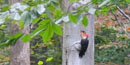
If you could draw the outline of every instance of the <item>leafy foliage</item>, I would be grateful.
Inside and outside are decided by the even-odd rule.
[[[49,42],[45,44],[44,45],[41,39],[43,39],[39,37],[41,36],[39,36],[33,39],[31,46],[31,63],[32,61],[31,65],[35,65],[38,64],[36,63],[40,61],[44,62],[44,65],[60,65],[61,63],[61,56],[62,58],[61,52],[62,54],[61,49],[61,45],[59,41],[60,41],[59,38],[59,36],[57,35],[53,35],[55,36],[51,39],[54,41],[50,42]]]
[[[118,31],[112,28],[109,28],[105,26],[103,26],[102,28],[101,26],[101,31],[97,31],[96,34],[95,38],[96,42],[95,40],[96,45],[95,58],[96,64],[99,63],[103,63],[108,64],[110,63],[108,62],[117,64],[121,65],[119,64],[123,65],[127,65],[130,64],[129,61],[130,58],[129,55],[130,48],[129,50],[130,44],[130,39],[128,37],[124,36],[117,36],[121,33],[118,33]]]
[[[38,64],[39,65],[43,65],[43,61],[39,61]]]
[[[40,33],[40,35],[43,38],[44,43],[46,43],[50,41],[53,36],[54,32],[55,33],[59,35],[62,35],[62,29],[61,25],[58,24],[63,21],[67,22],[70,21],[74,23],[80,22],[78,20],[79,18],[81,12],[82,14],[83,10],[77,14],[72,14],[72,12],[63,12],[61,7],[60,6],[60,1],[56,0],[45,0],[47,1],[37,0],[39,1],[34,0],[32,1],[28,0],[26,1],[22,1],[24,2],[14,4],[10,6],[11,5],[3,6],[1,10],[0,9],[1,13],[1,17],[0,20],[4,21],[2,23],[5,21],[9,21],[13,20],[14,23],[16,23],[16,21],[19,21],[19,29],[22,29],[22,27],[32,25],[32,26],[36,24],[38,24],[38,27],[30,34],[32,35],[28,35],[24,34],[24,36],[22,38],[23,42],[28,42],[33,38],[38,35],[39,35],[35,33]],[[81,18],[82,18],[82,23],[85,27],[86,25],[87,27],[88,21],[86,17],[80,17]],[[70,17],[69,18],[68,20],[66,16]],[[56,22],[59,21],[59,23]],[[31,37],[32,36],[34,37]]]
[[[104,26],[101,27],[101,31],[99,32],[100,31],[96,32],[95,41],[95,43],[101,45],[108,44],[112,42],[116,41],[117,36],[115,35],[117,35],[117,31],[112,28],[109,28],[104,25]]]
[[[85,26],[89,25],[88,24],[88,19],[81,13],[88,11],[88,13],[93,14],[95,13],[98,17],[100,14],[107,15],[109,11],[116,12],[116,6],[119,6],[123,8],[129,4],[130,2],[129,0],[92,0],[93,6],[94,4],[93,8],[89,8],[87,4],[84,4],[84,6],[79,7],[73,12],[63,12],[61,6],[61,0],[24,0],[23,2],[14,4],[12,5],[8,5],[0,6],[1,7],[0,12],[0,22],[1,24],[0,33],[1,31],[0,36],[2,40],[0,42],[0,46],[2,47],[12,45],[16,44],[15,43],[18,39],[22,39],[24,43],[25,42],[29,42],[38,37],[39,37],[41,38],[39,39],[44,41],[39,41],[35,43],[32,47],[32,56],[38,58],[37,64],[41,65],[46,64],[50,65],[54,63],[56,65],[60,65],[61,63],[61,55],[60,50],[58,44],[57,45],[55,40],[55,44],[54,46],[53,41],[52,39],[55,34],[60,35],[62,35],[63,34],[62,29],[62,25],[60,25],[61,23],[66,22],[70,23],[71,22],[76,24],[79,22],[80,22]],[[100,54],[98,57],[96,53],[96,58],[97,56],[96,61],[99,62],[113,62],[113,60],[118,60],[113,63],[120,63],[121,61],[121,64],[128,63],[129,57],[128,53],[126,53],[130,51],[128,50],[129,46],[129,39],[125,38],[124,38],[121,36],[117,37],[116,33],[118,32],[113,29],[113,28],[102,27],[100,32],[96,32],[97,35],[95,36],[96,42],[97,43],[96,46],[100,46],[104,45],[109,44],[116,41],[117,43],[119,40],[123,40],[120,42],[125,43],[126,43],[124,46],[120,47],[119,46],[115,47],[113,46],[109,48],[101,50],[100,52],[101,56]],[[37,25],[37,27],[28,34],[19,33],[13,34],[15,35],[8,36],[8,33],[4,33],[4,27],[6,27],[6,25],[4,26],[3,24],[11,21],[15,24],[16,22],[19,23],[19,28],[17,29],[21,30],[24,26],[32,26]],[[78,2],[78,0],[70,0],[70,2]],[[4,2],[5,1],[0,0],[0,4]],[[44,52],[44,54],[41,54],[37,52]],[[55,52],[58,48],[59,52]],[[57,58],[58,55],[58,60],[54,58]],[[50,62],[48,62],[44,61],[46,60]],[[37,50],[36,48],[38,47],[38,49]],[[43,51],[41,50],[46,49]],[[36,50],[33,49],[35,48],[36,49]],[[111,53],[113,54],[108,54]]]

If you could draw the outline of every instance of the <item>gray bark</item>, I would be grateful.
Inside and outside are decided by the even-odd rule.
[[[87,27],[83,27],[82,24],[75,24],[71,23],[67,24],[64,24],[63,31],[63,48],[62,65],[94,65],[94,16],[90,14],[87,14],[87,16],[89,23]],[[83,30],[90,34],[89,39],[89,44],[87,52],[86,51],[85,56],[82,56],[84,57],[80,59],[78,56],[79,52],[75,46],[76,45],[72,45],[75,44],[76,41],[80,41],[81,40],[80,35],[80,31]],[[68,0],[62,0],[63,9],[65,12],[67,8],[68,9],[67,5],[66,7],[65,5],[67,4],[68,6]]]
[[[10,47],[10,54],[11,60],[10,61],[10,65],[30,65],[30,44],[28,43],[24,43],[20,40],[18,40],[15,45]],[[30,30],[29,27],[23,27],[23,29],[19,30],[18,27],[18,23],[14,24],[13,25],[10,21],[9,28],[10,35],[12,35],[16,33],[21,32],[27,34],[29,34]],[[9,0],[9,4],[13,4],[22,1],[20,0]]]

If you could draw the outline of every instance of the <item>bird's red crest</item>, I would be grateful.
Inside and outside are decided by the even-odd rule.
[[[90,34],[86,33],[86,36],[89,37],[89,35]]]

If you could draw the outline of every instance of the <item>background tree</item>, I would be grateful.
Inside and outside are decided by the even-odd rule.
[[[11,58],[10,65],[30,65],[30,44],[28,43],[24,43],[20,40],[19,40],[15,42],[17,43],[16,44],[11,46],[10,49],[10,56]],[[16,22],[14,25],[13,21],[11,21],[9,25],[9,29],[10,35],[15,35],[17,33],[22,33],[29,34],[30,30],[29,32],[29,27],[23,27],[20,31],[18,27],[19,27],[19,23]],[[23,1],[21,0],[10,0],[8,1],[10,5],[11,4],[17,3]]]
[[[83,22],[81,23],[86,22],[88,21],[88,25],[89,26],[85,27],[82,25],[80,24],[82,23],[78,24],[71,23],[67,24],[64,24],[63,31],[63,55],[62,60],[63,58],[62,63],[63,61],[62,65],[72,64],[73,65],[73,64],[77,65],[94,65],[94,18],[92,14],[88,13],[89,14],[85,14],[84,18],[85,17],[87,16],[88,20],[81,21]],[[70,53],[66,51],[68,51],[71,49],[66,49],[73,46],[74,42],[79,41],[80,41],[81,37],[80,36],[80,32],[81,30],[85,30],[86,32],[90,34],[89,41],[90,41],[89,44],[88,49],[85,55],[81,61],[81,62],[80,64],[76,62],[78,61],[75,61],[81,58],[74,58],[76,57],[75,54],[76,52],[78,55],[78,52],[72,51],[70,51]],[[63,11],[67,11],[69,7],[75,8],[76,6],[71,5],[73,6],[71,6],[68,0],[62,0]],[[70,58],[71,58],[71,60],[67,59]],[[73,22],[75,22],[74,19]],[[71,52],[72,54],[72,55],[70,54]],[[72,16],[75,17],[77,16]],[[92,6],[91,4],[90,6]],[[69,6],[66,6],[67,5]]]
[[[41,40],[37,43],[36,44],[40,45],[46,46],[48,50],[52,49],[49,45],[51,41],[51,43],[53,42],[52,38],[54,34],[62,35],[62,25],[63,21],[65,23],[64,27],[65,27],[64,32],[67,32],[65,36],[64,37],[64,39],[68,37],[65,37],[66,36],[70,35],[71,38],[71,36],[70,34],[72,27],[76,29],[77,29],[80,24],[79,25],[79,20],[85,26],[87,26],[88,22],[88,20],[86,17],[86,15],[88,15],[87,17],[90,18],[91,18],[90,13],[92,14],[96,14],[100,22],[96,22],[96,29],[94,29],[99,31],[97,32],[96,33],[96,42],[100,43],[101,44],[96,44],[96,48],[100,49],[99,50],[99,54],[96,58],[96,62],[101,62],[105,63],[109,62],[113,62],[113,61],[118,59],[119,60],[115,63],[120,62],[122,64],[120,65],[128,64],[127,61],[129,61],[129,53],[127,53],[129,46],[127,37],[129,37],[129,6],[127,9],[127,7],[130,2],[129,0],[123,0],[125,1],[119,0],[91,0],[93,1],[89,2],[93,4],[93,8],[88,2],[88,4],[84,4],[90,0],[85,1],[71,0],[70,1],[71,2],[73,2],[72,6],[69,5],[72,5],[68,3],[69,1],[61,1],[69,4],[63,6],[63,12],[60,6],[61,5],[62,5],[60,1],[58,0],[25,0],[21,2],[19,3],[15,3],[11,5],[3,4],[3,2],[2,2],[0,10],[0,19],[1,27],[4,27],[5,23],[12,22],[16,24],[18,24],[18,32],[20,32],[22,33],[20,33],[16,33],[9,36],[7,33],[7,38],[2,41],[1,41],[0,45],[1,47],[0,48],[11,45],[14,46],[15,42],[18,40],[23,40],[21,41],[25,43],[30,42],[34,38],[38,36],[43,40],[41,42]],[[46,52],[50,55],[48,56],[43,58],[46,59],[38,62],[38,64],[43,64],[43,61],[46,63],[44,64],[56,64],[54,63],[54,59],[55,57],[49,54],[49,51]],[[28,34],[24,34],[24,31],[23,34],[21,31],[21,30],[30,25],[31,25],[32,28],[36,23],[37,27]],[[79,31],[75,30],[74,33],[72,30],[72,37],[78,36],[73,40],[70,39],[69,43],[71,40],[72,42],[81,39],[79,38],[81,37],[76,35],[79,34]],[[114,33],[115,30],[118,31],[117,29],[121,30],[115,35],[115,31]],[[113,51],[116,52],[116,53],[110,54],[108,53]],[[83,26],[82,26],[78,29],[81,29],[85,30]],[[114,42],[115,47],[111,47],[113,44]],[[67,28],[69,28],[70,32],[68,30],[66,31]],[[106,48],[106,45],[108,49],[104,49],[102,48]],[[117,53],[119,53],[121,53],[120,54],[116,56]],[[89,13],[83,13],[87,11]],[[64,47],[65,45],[67,46],[69,44],[65,44]],[[114,25],[109,25],[112,23]],[[38,55],[38,53],[34,53],[37,55]],[[115,43],[119,43],[120,44],[115,44]],[[68,8],[64,8],[65,6]],[[103,24],[103,26],[99,27]],[[42,56],[44,55],[40,55],[38,56]],[[53,61],[51,63],[50,60]],[[7,29],[2,28],[5,30]],[[86,32],[90,33],[89,31]],[[102,54],[107,53],[104,55]],[[7,27],[9,26],[7,25],[6,25]],[[103,31],[103,32],[101,31],[102,29]],[[3,37],[2,34],[1,37]],[[121,40],[123,40],[122,41],[118,41]],[[124,41],[125,39],[125,42],[122,42]],[[80,5],[83,4],[85,5]],[[89,7],[87,6],[90,5]],[[3,22],[6,21],[8,22]],[[122,34],[125,33],[127,34]],[[111,36],[113,36],[114,34],[114,37]],[[110,50],[113,49],[115,50]],[[110,59],[112,60],[107,60]],[[101,50],[101,54],[100,52]],[[120,59],[121,57],[121,61]]]

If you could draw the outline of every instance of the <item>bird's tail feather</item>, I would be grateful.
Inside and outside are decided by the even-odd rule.
[[[80,52],[79,55],[80,59],[81,58],[85,55],[85,52]]]

